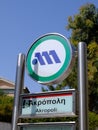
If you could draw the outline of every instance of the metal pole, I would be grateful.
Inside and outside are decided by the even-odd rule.
[[[88,100],[87,96],[88,98],[87,93],[88,95],[87,90],[87,48],[85,43],[83,42],[79,42],[78,47],[78,79],[79,95],[79,121],[80,125],[79,123],[80,129],[78,130],[88,130]]]
[[[18,108],[19,110],[19,99],[20,95],[22,92],[22,91],[24,84],[24,75],[25,61],[25,55],[20,53],[18,56],[17,64],[16,73],[15,89],[14,98],[14,105],[13,112],[12,121],[12,125],[11,130],[18,130],[17,124],[19,112]]]

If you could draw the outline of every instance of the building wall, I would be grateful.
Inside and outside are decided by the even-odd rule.
[[[11,130],[11,124],[9,123],[0,122],[0,130]]]
[[[14,96],[14,87],[15,87],[14,83],[9,81],[2,78],[0,78],[0,88],[2,91],[3,92],[8,95],[10,96]]]

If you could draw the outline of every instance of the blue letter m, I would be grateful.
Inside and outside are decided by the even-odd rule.
[[[44,57],[46,61],[48,64],[53,64],[53,60],[52,62],[53,59],[55,63],[61,63],[61,62],[58,56],[55,51],[56,50],[50,50],[49,53],[47,51],[43,51],[42,54],[39,52],[35,53],[35,57],[36,57],[40,64],[41,65],[45,65],[45,64]],[[52,59],[51,57],[52,55]]]

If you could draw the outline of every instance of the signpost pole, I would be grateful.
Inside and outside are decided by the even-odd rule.
[[[19,116],[18,112],[19,113],[18,109],[19,111],[19,99],[20,95],[22,92],[23,87],[24,85],[23,86],[24,82],[24,70],[25,66],[24,68],[25,64],[25,55],[23,54],[19,54],[18,57],[17,65],[16,72],[16,79],[15,86],[14,101],[13,115],[12,118],[12,126],[11,130],[17,130],[18,129],[17,126],[18,114]]]
[[[79,42],[78,47],[78,79],[79,95],[79,114],[80,112],[79,117],[79,124],[80,122],[79,126],[80,126],[79,130],[88,130],[88,108],[87,93],[87,56],[86,52],[87,54],[86,45],[84,42]]]

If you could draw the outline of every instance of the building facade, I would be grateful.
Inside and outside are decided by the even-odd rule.
[[[12,82],[3,78],[0,78],[0,89],[1,91],[9,96],[14,96],[14,94],[15,84]]]
[[[0,91],[9,96],[14,96],[15,85],[16,84],[12,82],[3,78],[0,78]],[[23,88],[23,93],[30,93],[29,89],[26,87]]]

